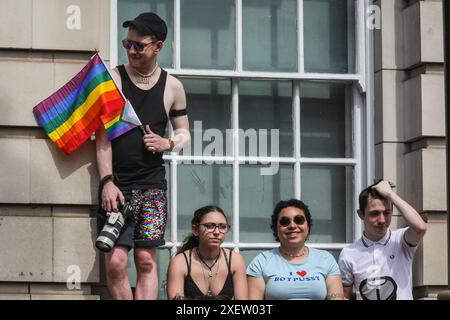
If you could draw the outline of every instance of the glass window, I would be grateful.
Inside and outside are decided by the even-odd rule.
[[[182,152],[183,155],[210,156],[217,156],[232,155],[231,111],[230,80],[197,79],[181,78],[187,94],[189,122],[191,137],[190,145],[185,147]]]
[[[239,206],[240,226],[241,230],[240,235],[240,242],[273,242],[275,241],[270,228],[272,211],[276,203],[281,200],[289,199],[293,197],[293,166],[289,165],[279,165],[277,172],[272,175],[261,175],[262,166],[250,165],[242,165],[239,169]]]
[[[235,13],[234,0],[184,0],[180,1],[181,7],[181,64],[183,68],[216,69],[234,69],[235,63]]]
[[[353,168],[342,166],[320,165],[305,165],[301,165],[301,198],[309,207],[312,218],[312,228],[310,237],[308,241],[311,243],[340,243],[351,242],[351,220],[354,211],[352,203],[353,185]]]
[[[232,237],[233,228],[232,223],[232,165],[220,165],[216,164],[204,165],[195,165],[183,164],[178,167],[178,186],[177,190],[178,194],[178,238],[181,242],[191,231],[191,221],[195,210],[206,205],[217,205],[223,209],[232,227],[231,231],[228,233],[225,241],[229,241]]]
[[[345,84],[333,83],[305,82],[301,84],[300,94],[301,100],[300,126],[301,130],[301,155],[304,157],[334,157],[343,158],[352,156],[352,116],[349,89]]]
[[[243,6],[242,10],[243,66],[244,70],[263,71],[297,71],[297,32],[296,13],[297,9],[296,0],[246,0],[242,2]]]
[[[258,249],[254,250],[242,250],[239,252],[242,256],[244,260],[246,266],[248,266],[251,262],[257,255],[263,251],[265,251],[268,249],[263,249],[259,250]]]
[[[173,53],[173,1],[161,0],[154,0],[150,1],[146,0],[118,0],[118,24],[117,28],[118,40],[118,64],[126,64],[128,61],[126,51],[121,44],[122,39],[126,39],[128,28],[122,28],[123,22],[134,19],[136,17],[141,13],[150,11],[156,13],[166,22],[168,30],[167,38],[164,43],[164,47],[158,57],[158,61],[159,65],[165,68],[169,68],[173,67],[172,59]]]
[[[304,48],[305,70],[307,72],[342,73],[355,73],[355,0],[304,0]]]
[[[293,156],[292,113],[292,86],[290,81],[257,81],[245,80],[240,82],[239,119],[239,126],[242,130],[239,134],[240,142],[239,144],[241,156]],[[274,130],[279,130],[277,134]]]
[[[348,243],[353,241],[356,203],[355,182],[361,183],[360,170],[354,170],[354,165],[365,167],[361,159],[368,157],[355,144],[355,135],[366,134],[367,127],[362,116],[354,110],[357,80],[351,80],[349,74],[358,73],[357,56],[365,57],[365,52],[357,52],[356,48],[366,48],[356,43],[358,33],[356,0],[118,0],[118,44],[127,35],[122,23],[145,11],[154,11],[166,20],[169,30],[165,47],[157,59],[163,68],[174,68],[175,57],[181,64],[168,72],[180,79],[186,91],[191,141],[180,153],[165,153],[167,182],[170,188],[176,188],[176,198],[169,198],[169,204],[176,204],[177,239],[170,239],[174,213],[169,212],[165,239],[180,242],[191,232],[191,222],[195,209],[212,204],[223,208],[232,226],[224,241],[233,243],[233,234],[240,241],[234,244],[242,254],[247,265],[261,251],[269,250],[276,243],[270,225],[273,208],[278,201],[292,198],[296,195],[310,207],[313,220],[312,233],[307,243],[314,244]],[[164,283],[169,256],[168,249],[159,249],[160,298],[165,299]],[[302,70],[308,73],[327,73],[322,80],[300,78]],[[242,71],[236,69],[237,45],[242,45]],[[119,63],[127,63],[126,51],[119,46]],[[240,225],[233,226],[233,208],[238,208],[236,215]],[[301,11],[303,36],[298,35],[300,23],[296,20]],[[336,256],[341,249],[333,247],[329,251]],[[178,25],[180,34],[174,37],[174,25]],[[180,5],[179,14],[174,15],[175,3]],[[337,158],[346,159],[344,164],[335,164]],[[170,166],[176,163],[176,172],[170,172]],[[242,22],[237,19],[237,12],[242,12]],[[240,147],[236,155],[233,148],[236,144]],[[234,169],[238,169],[238,175],[233,177]],[[253,248],[244,249],[249,242]],[[354,132],[355,128],[362,128],[361,132]],[[293,150],[300,151],[300,158]],[[285,78],[290,72],[293,78]]]
[[[339,256],[342,250],[340,249],[336,250],[327,250],[332,256],[333,254],[333,256],[337,263],[339,259]]]

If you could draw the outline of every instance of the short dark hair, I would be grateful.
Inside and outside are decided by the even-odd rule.
[[[388,200],[373,188],[373,187],[383,180],[378,180],[378,181],[361,191],[359,195],[359,208],[363,213],[367,207],[369,198],[374,199],[379,199],[384,201]]]
[[[278,202],[275,207],[273,213],[271,217],[271,228],[276,241],[279,242],[279,238],[277,232],[277,226],[279,213],[284,209],[288,207],[294,207],[299,209],[303,211],[308,225],[308,237],[311,230],[312,224],[312,219],[311,214],[308,207],[305,203],[300,200],[296,199],[292,199],[284,201],[284,200]]]

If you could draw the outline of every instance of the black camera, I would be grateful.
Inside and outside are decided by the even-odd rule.
[[[131,206],[126,203],[121,207],[119,212],[106,212],[107,220],[96,241],[95,244],[98,249],[104,252],[109,252],[114,246],[119,236],[127,218],[130,216],[131,210]]]

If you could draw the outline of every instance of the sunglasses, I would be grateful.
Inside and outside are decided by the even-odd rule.
[[[219,232],[224,233],[226,233],[230,227],[228,224],[220,223],[219,224],[213,223],[206,223],[202,224],[198,224],[205,227],[207,231],[211,232],[218,228]]]
[[[158,41],[154,41],[147,43],[139,42],[131,40],[125,39],[123,41],[122,39],[122,44],[125,49],[129,50],[133,47],[136,51],[141,52],[149,45],[153,44],[154,43]]]
[[[300,215],[296,215],[292,220],[285,216],[281,217],[279,221],[280,226],[285,227],[289,226],[291,223],[293,220],[296,225],[302,225],[304,224],[306,220],[304,216]]]

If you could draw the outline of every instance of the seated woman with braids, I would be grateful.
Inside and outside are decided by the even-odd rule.
[[[217,299],[224,300],[235,299],[240,300],[247,299],[248,293],[246,278],[245,264],[241,255],[229,249],[225,249],[220,247],[224,240],[226,234],[230,228],[225,214],[222,209],[216,206],[205,206],[195,211],[192,221],[192,232],[185,240],[176,255],[171,261],[168,268],[167,283],[167,293],[168,299]]]

